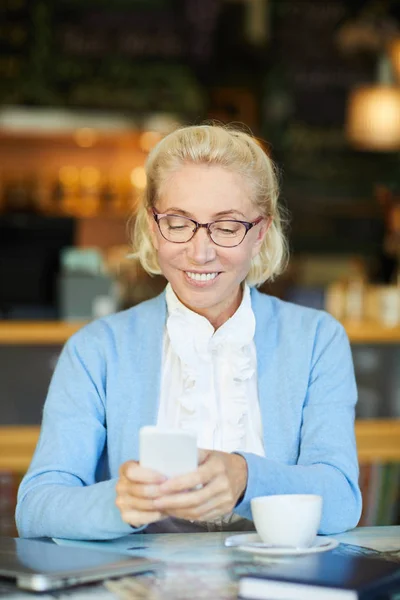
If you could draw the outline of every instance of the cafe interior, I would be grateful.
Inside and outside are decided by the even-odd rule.
[[[360,525],[400,525],[400,5],[394,0],[379,2],[372,0],[207,0],[99,1],[4,0],[0,8],[0,344],[0,535],[16,535],[14,516],[17,487],[30,462],[38,438],[43,404],[55,364],[65,341],[89,321],[128,307],[161,293],[166,283],[162,276],[150,277],[130,256],[130,233],[138,200],[146,185],[144,162],[154,145],[177,126],[213,121],[241,124],[251,130],[279,167],[281,201],[286,208],[291,260],[288,268],[276,281],[262,285],[260,290],[294,303],[328,311],[344,324],[351,344],[358,389],[356,425],[363,507]]]

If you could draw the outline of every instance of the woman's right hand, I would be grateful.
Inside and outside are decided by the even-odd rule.
[[[157,472],[140,466],[139,462],[130,460],[122,464],[119,470],[119,478],[116,485],[116,504],[121,514],[122,520],[134,527],[140,527],[167,517],[153,506],[153,500],[161,495],[159,489],[159,485],[168,479]]]

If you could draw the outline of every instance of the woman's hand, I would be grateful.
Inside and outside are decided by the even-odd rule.
[[[159,495],[152,500],[153,510],[157,510],[164,514],[169,516],[193,521],[198,520],[203,521],[212,520],[231,512],[246,489],[247,483],[247,462],[242,456],[218,451],[199,450],[199,461],[200,465],[197,470],[192,473],[172,478],[159,485]]]
[[[166,481],[166,477],[152,470],[140,466],[138,462],[134,461],[127,461],[120,466],[119,473],[119,477],[116,487],[116,504],[120,511],[122,519],[126,522],[135,527],[139,527],[162,519],[166,517],[153,503],[154,498],[161,495],[160,488],[160,484]]]

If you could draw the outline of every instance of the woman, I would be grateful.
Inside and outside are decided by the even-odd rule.
[[[183,128],[168,135],[150,153],[147,163],[147,190],[135,222],[134,245],[143,267],[150,273],[162,273],[168,281],[166,292],[131,309],[88,324],[67,342],[53,377],[45,405],[41,434],[32,464],[19,489],[17,520],[20,535],[96,539],[114,538],[135,530],[164,531],[238,530],[251,528],[250,498],[260,495],[294,493],[322,494],[324,503],[320,533],[336,533],[357,525],[361,508],[354,430],[356,390],[349,344],[343,328],[327,313],[290,304],[260,293],[253,287],[275,276],[285,265],[286,253],[278,204],[278,185],[272,161],[250,135],[227,128],[209,125]],[[197,471],[165,481],[163,477],[138,465],[138,432],[142,425],[153,424],[196,431],[201,452]]]

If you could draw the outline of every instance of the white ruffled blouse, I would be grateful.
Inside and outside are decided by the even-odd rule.
[[[209,321],[183,305],[168,283],[166,290],[166,298],[168,315],[164,337],[161,389],[157,426],[164,428],[178,428],[196,433],[198,447],[229,452],[240,450],[265,456],[262,435],[261,417],[258,398],[256,349],[254,344],[255,320],[251,305],[250,288],[245,284],[242,302],[234,315],[215,331]]]

